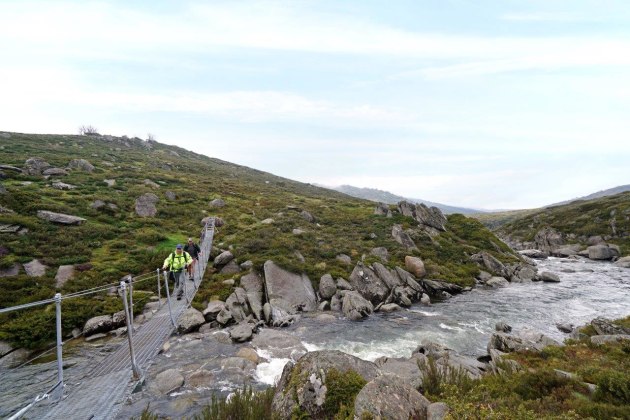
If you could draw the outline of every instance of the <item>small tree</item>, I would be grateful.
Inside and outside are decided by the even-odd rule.
[[[97,130],[96,127],[89,125],[83,125],[79,127],[79,134],[82,135],[100,135]]]
[[[156,140],[155,136],[151,133],[148,133],[147,136],[147,141],[150,142],[155,142]]]

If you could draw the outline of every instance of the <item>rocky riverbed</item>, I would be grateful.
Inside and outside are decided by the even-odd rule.
[[[441,303],[426,305],[419,304],[390,313],[377,313],[359,322],[350,322],[337,313],[303,315],[299,322],[282,329],[263,328],[248,344],[231,344],[228,334],[219,330],[173,337],[148,372],[147,386],[123,408],[120,418],[137,415],[149,404],[156,412],[174,417],[190,415],[209,402],[213,393],[225,395],[246,385],[262,388],[278,381],[286,364],[295,362],[308,351],[339,350],[367,361],[384,363],[383,358],[409,358],[421,343],[434,342],[446,346],[473,364],[477,357],[487,355],[487,345],[497,322],[505,322],[521,333],[532,335],[534,331],[560,342],[570,335],[558,329],[557,324],[582,325],[599,316],[614,318],[630,315],[630,270],[609,263],[580,259],[551,258],[537,262],[539,271],[557,273],[560,282],[511,283],[498,289],[479,287]],[[155,385],[158,374],[174,368],[180,374],[174,382],[179,387],[173,392],[162,392]]]

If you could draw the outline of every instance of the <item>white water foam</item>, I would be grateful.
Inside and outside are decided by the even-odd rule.
[[[278,382],[285,366],[291,359],[287,358],[273,358],[270,352],[260,349],[256,349],[257,354],[262,358],[269,361],[261,363],[256,366],[255,377],[258,382],[273,386]]]
[[[408,309],[409,312],[412,312],[422,314],[422,315],[430,317],[442,315],[439,313],[435,312],[431,312],[415,309]]]

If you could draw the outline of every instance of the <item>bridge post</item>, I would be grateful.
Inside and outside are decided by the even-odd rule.
[[[177,325],[174,320],[171,307],[171,303],[169,287],[168,280],[168,272],[164,271],[163,273],[164,275],[164,279],[167,298],[167,302],[171,321],[174,328],[177,328]]]
[[[159,306],[157,307],[161,307],[161,289],[160,272],[160,268],[156,269],[157,278],[157,282],[158,300]]]
[[[127,286],[125,282],[121,281],[120,285],[121,289],[121,296],[122,298],[126,316],[127,332],[132,370],[134,380],[139,380],[142,375],[140,370],[136,363],[133,345],[133,341],[132,337],[133,333],[133,320],[130,319],[129,314],[130,314],[129,307],[127,299]]]
[[[129,280],[129,316],[132,328],[133,329],[134,310],[133,307],[134,307],[133,300],[133,276],[130,274],[128,278]]]
[[[54,298],[56,306],[56,321],[57,359],[57,368],[58,370],[57,375],[58,379],[59,399],[63,396],[63,371],[62,348],[63,345],[62,340],[61,309],[61,293],[56,293]]]

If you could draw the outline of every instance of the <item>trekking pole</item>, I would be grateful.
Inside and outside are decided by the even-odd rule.
[[[165,286],[167,298],[167,302],[169,311],[170,318],[174,328],[178,328],[173,317],[171,305],[170,293],[169,289],[168,280],[168,275],[167,271],[163,271],[164,277]]]

